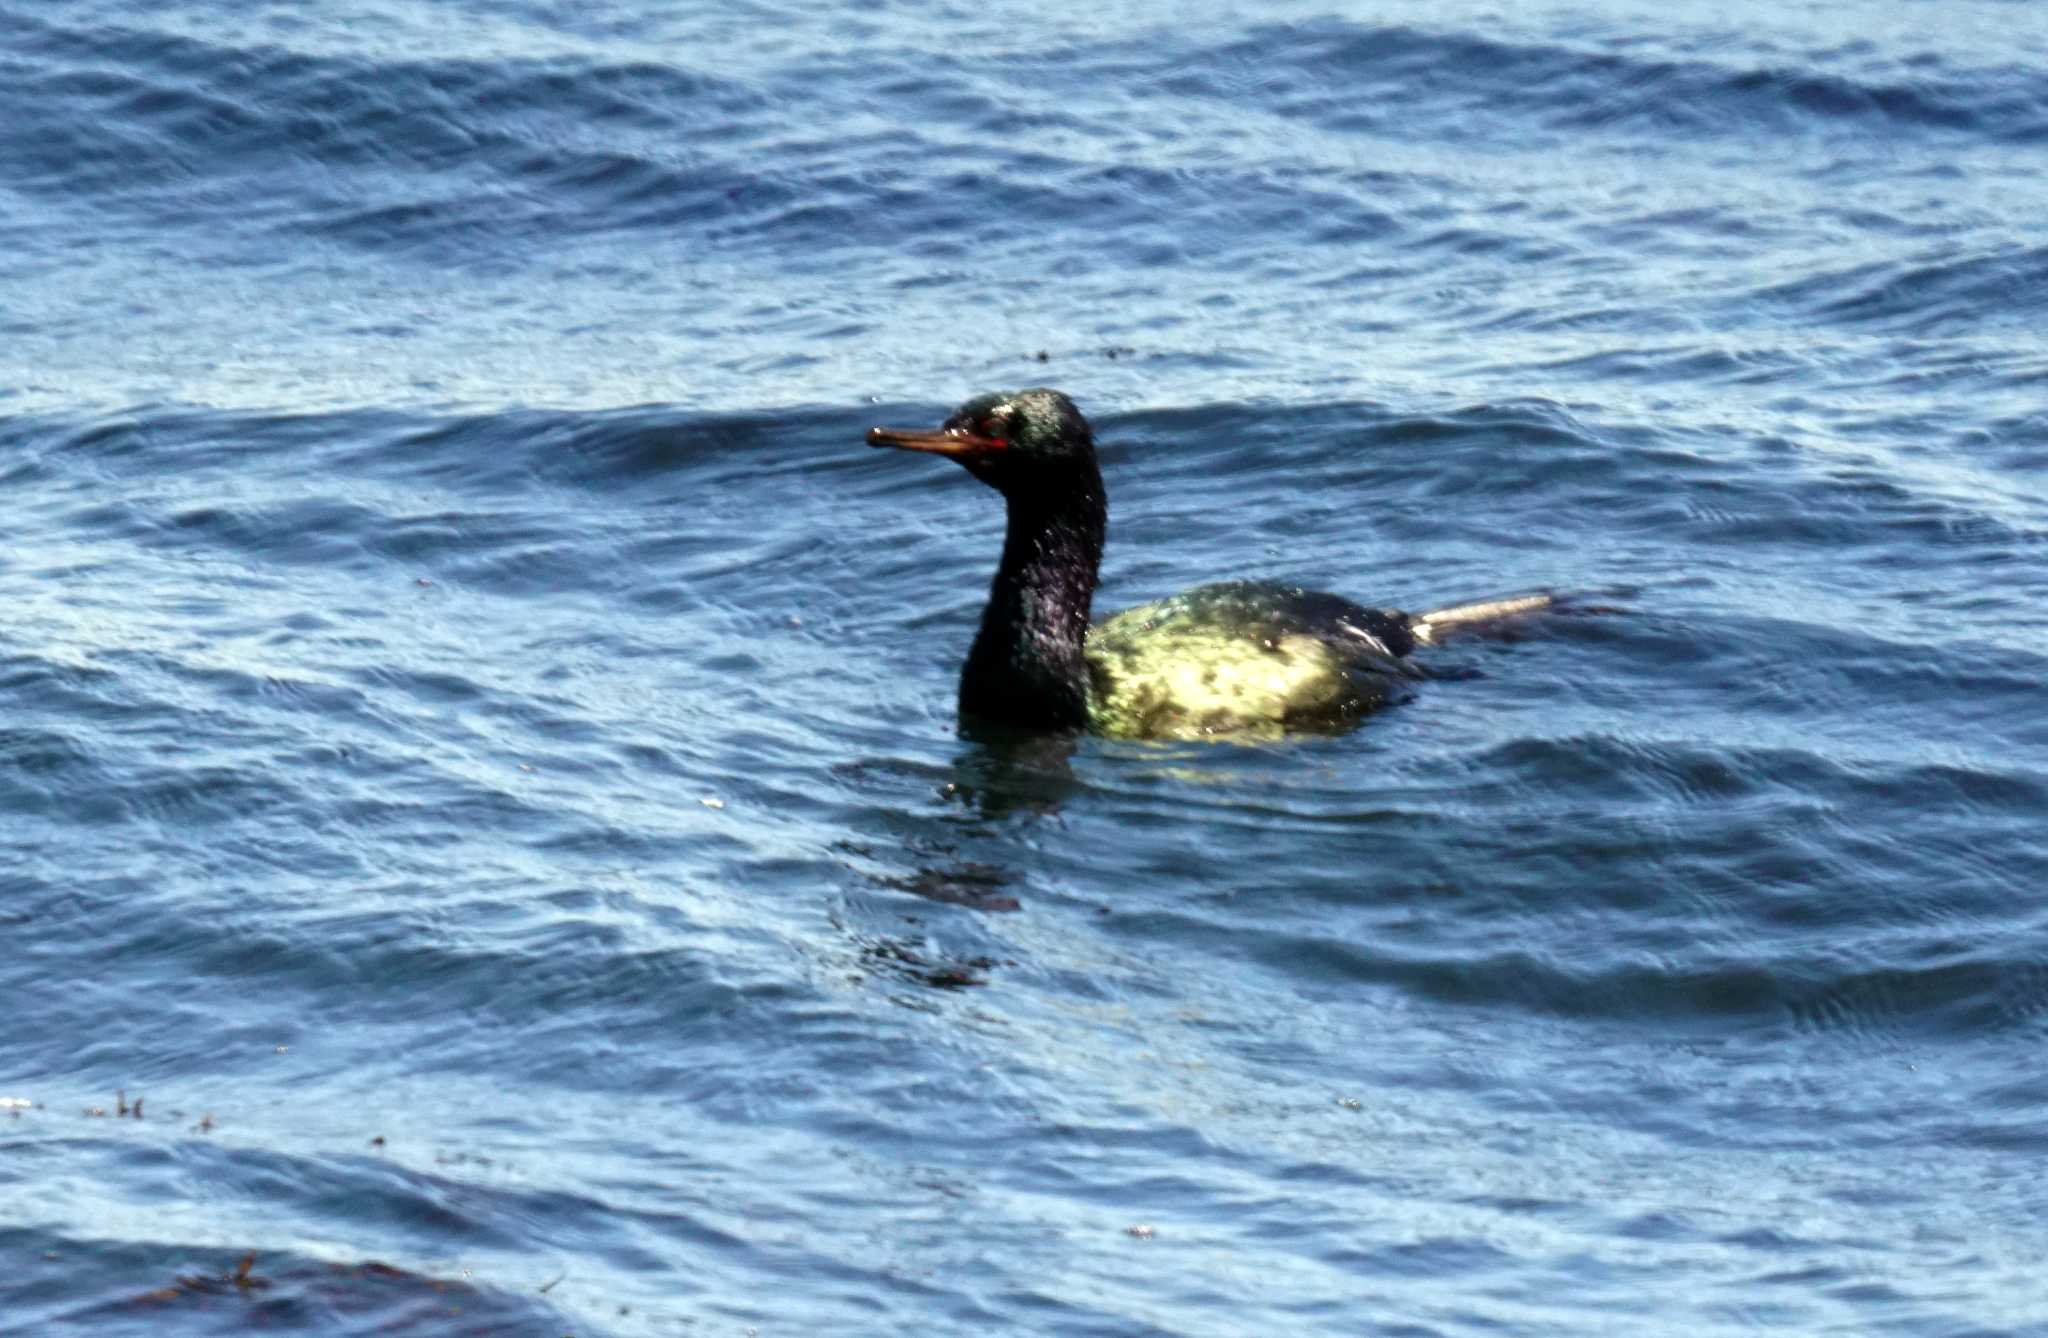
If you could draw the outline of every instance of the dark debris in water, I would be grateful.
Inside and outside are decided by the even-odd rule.
[[[258,1272],[258,1253],[249,1250],[225,1271],[182,1274],[169,1284],[97,1306],[74,1317],[90,1321],[151,1313],[167,1324],[173,1314],[239,1314],[235,1324],[253,1329],[316,1330],[349,1321],[351,1331],[427,1335],[480,1335],[531,1330],[537,1322],[555,1323],[551,1312],[537,1311],[539,1303],[514,1294],[483,1289],[465,1280],[435,1277],[376,1261],[349,1263],[303,1261],[286,1256]]]
[[[117,1118],[132,1118],[140,1120],[144,1118],[144,1098],[139,1096],[131,1105],[126,1098],[125,1089],[117,1089],[117,1097],[116,1104],[112,1111],[102,1106],[86,1107],[83,1113],[92,1118],[104,1118],[111,1115]]]
[[[1100,356],[1111,361],[1137,357],[1137,351],[1134,347],[1125,345],[1110,345],[1098,350]],[[1052,356],[1048,350],[1042,348],[1025,355],[1028,360],[1043,364],[1050,362]]]
[[[145,1294],[133,1300],[136,1307],[172,1303],[188,1297],[246,1294],[269,1289],[272,1285],[270,1281],[252,1273],[257,1254],[251,1252],[244,1255],[231,1273],[220,1275],[197,1274],[181,1276],[172,1285]]]

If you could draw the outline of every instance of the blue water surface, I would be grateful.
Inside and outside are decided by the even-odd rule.
[[[2020,2],[1259,6],[637,4],[543,0],[0,0],[0,1332],[31,1334],[1173,1334],[2048,1334],[2048,9]],[[974,391],[1061,386],[1095,418],[1113,507],[1103,612],[1213,578],[1270,576],[1413,609],[1539,586],[1577,593],[1575,611],[1439,650],[1416,697],[1344,735],[1257,746],[962,738],[952,695],[1002,533],[998,501],[942,461],[864,449],[869,424],[929,425]]]

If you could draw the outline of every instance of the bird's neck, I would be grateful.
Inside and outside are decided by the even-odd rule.
[[[1006,540],[979,631],[962,673],[960,703],[963,714],[1033,728],[1080,728],[1088,721],[1089,679],[1084,650],[1106,528],[1106,504],[1099,474],[1091,463],[1082,478],[1065,480],[1062,487],[1009,495]]]

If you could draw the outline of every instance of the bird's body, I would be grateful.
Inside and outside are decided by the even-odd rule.
[[[1085,647],[1093,687],[1091,725],[1111,736],[1172,738],[1263,735],[1342,728],[1401,694],[1416,672],[1404,657],[1413,643],[1402,616],[1363,607],[1333,595],[1262,582],[1232,582],[1204,586],[1124,611],[1091,628]]]
[[[1267,582],[1229,582],[1203,586],[1090,623],[1108,512],[1090,429],[1071,401],[1057,390],[1037,389],[970,399],[936,431],[872,430],[869,443],[948,455],[1005,495],[1010,524],[980,629],[961,673],[962,714],[1028,729],[1093,729],[1108,736],[1136,738],[1271,737],[1290,732],[1334,730],[1403,695],[1419,673],[1407,656],[1451,627],[1520,614],[1549,604],[1549,596],[1533,595],[1415,615],[1363,606],[1335,595]]]

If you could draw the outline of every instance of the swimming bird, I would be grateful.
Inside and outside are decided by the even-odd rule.
[[[1107,521],[1106,497],[1089,423],[1066,394],[1044,387],[970,398],[934,431],[873,427],[868,444],[947,456],[1005,498],[1008,518],[1005,542],[979,629],[961,672],[959,705],[962,715],[1034,731],[1086,729],[1123,738],[1274,737],[1288,732],[1340,730],[1381,705],[1400,698],[1420,672],[1408,657],[1417,646],[1434,644],[1451,631],[1504,620],[1548,606],[1554,598],[1543,593],[1444,608],[1418,615],[1363,606],[1336,595],[1271,582],[1237,581],[1206,585],[1090,623]]]

